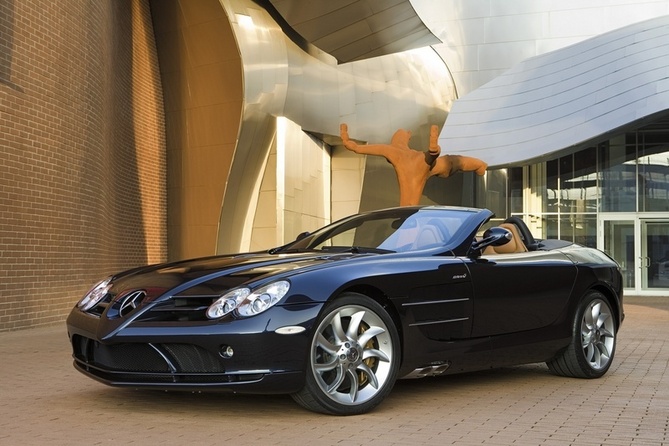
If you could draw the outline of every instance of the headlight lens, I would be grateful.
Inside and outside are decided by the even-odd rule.
[[[260,288],[252,293],[241,303],[237,309],[238,314],[241,316],[252,316],[263,312],[275,305],[281,298],[285,296],[289,289],[290,285],[288,281],[279,281]]]
[[[218,299],[208,308],[206,313],[208,318],[215,319],[222,317],[234,310],[239,316],[246,317],[253,316],[262,313],[276,304],[285,296],[290,287],[289,281],[278,281],[262,287],[252,292],[247,288],[236,289],[224,295]]]
[[[250,289],[246,288],[240,288],[227,293],[218,299],[211,305],[208,308],[206,314],[209,319],[216,319],[222,317],[231,312],[251,293]]]
[[[108,277],[91,288],[82,299],[78,302],[77,307],[83,311],[87,311],[96,306],[106,295],[110,289],[112,285],[111,283],[112,277]]]

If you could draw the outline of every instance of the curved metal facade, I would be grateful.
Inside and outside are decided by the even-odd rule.
[[[306,131],[322,135],[338,136],[340,122],[348,123],[351,137],[365,141],[387,141],[398,128],[407,128],[416,134],[416,145],[422,145],[421,134],[428,138],[430,125],[443,123],[454,96],[453,84],[443,62],[433,50],[427,48],[339,65],[334,58],[323,53],[315,58],[290,40],[269,13],[250,0],[220,0],[232,25],[242,59],[244,92],[242,119],[221,209],[217,247],[217,253],[240,250],[240,235],[252,222],[253,210],[249,206],[257,200],[260,174],[276,132],[276,117],[285,116]]]
[[[586,39],[635,23],[669,14],[669,0],[619,0],[613,1],[589,0],[575,1],[553,0],[517,0],[509,1],[487,0],[411,0],[412,5],[426,25],[443,43],[432,46],[445,62],[452,73],[461,97],[490,81],[523,60],[581,42]]]
[[[197,224],[212,229],[205,235],[196,234],[200,244],[221,253],[248,249],[251,230],[263,200],[258,200],[270,151],[278,145],[277,118],[290,120],[293,131],[307,133],[330,144],[337,144],[340,123],[347,122],[351,137],[360,141],[387,142],[398,127],[413,131],[411,147],[426,148],[430,124],[443,125],[454,101],[456,105],[441,134],[442,153],[461,153],[481,158],[494,167],[540,159],[579,144],[575,137],[590,139],[637,118],[625,117],[613,119],[626,96],[615,92],[618,82],[609,73],[614,65],[629,60],[628,71],[638,69],[644,53],[627,54],[633,47],[614,38],[609,44],[588,48],[589,60],[579,67],[578,58],[589,43],[583,39],[642,18],[669,13],[668,1],[650,1],[640,5],[631,0],[622,0],[614,5],[565,4],[557,1],[540,2],[523,0],[511,2],[448,0],[410,0],[411,6],[429,30],[445,43],[423,48],[341,64],[334,56],[320,50],[289,28],[291,23],[305,23],[302,17],[281,17],[270,1],[217,0],[214,6],[222,8],[233,32],[229,40],[239,55],[241,74],[241,116],[233,123],[229,116],[209,116],[207,122],[218,122],[232,130],[215,190],[208,190],[206,195],[221,205],[198,206],[198,216],[207,208],[207,221]],[[358,199],[360,208],[371,209],[394,201],[396,184],[392,169],[381,159],[369,157]],[[428,184],[423,198],[443,203],[443,189],[465,198],[472,193],[464,184]],[[639,83],[628,97],[663,81],[651,71],[637,74]],[[605,118],[581,116],[589,102],[617,109]],[[604,76],[612,81],[607,102],[598,104],[605,90],[589,95],[584,93]],[[505,72],[513,63],[536,55],[481,89],[482,84]],[[570,83],[565,78],[566,68],[580,72]],[[523,95],[522,90],[531,81],[539,89]],[[192,234],[187,234],[177,243],[192,242]],[[576,118],[583,126],[572,132]],[[346,43],[346,32],[335,33]],[[629,40],[639,30],[629,30]],[[658,41],[648,40],[645,44],[651,47]],[[572,47],[548,52],[575,43]],[[601,61],[599,69],[591,64]],[[457,95],[472,91],[462,98]],[[574,89],[580,78],[583,83]]]
[[[458,100],[453,107],[439,139],[443,152],[465,154],[483,159],[491,166],[503,166],[542,160],[576,148],[669,108],[669,48],[666,44],[669,38],[669,15],[625,27],[565,48],[526,60],[492,81]]]
[[[440,41],[429,31],[412,6],[410,0],[330,0],[326,2],[297,0],[268,0],[288,24],[309,42],[333,56],[341,63],[381,56],[436,44]]]

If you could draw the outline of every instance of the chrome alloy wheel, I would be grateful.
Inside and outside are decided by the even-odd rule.
[[[602,377],[611,366],[615,353],[617,328],[616,315],[612,309],[611,301],[599,291],[591,290],[583,296],[573,317],[572,330],[572,338],[569,345],[546,363],[551,373],[561,376],[590,379]]]
[[[310,359],[315,380],[322,393],[333,401],[343,405],[358,405],[369,401],[385,387],[389,380],[394,380],[393,365],[397,359],[393,357],[393,339],[389,332],[389,328],[381,317],[369,308],[358,305],[350,304],[336,308],[324,317],[317,329],[311,347]]]
[[[611,309],[607,303],[600,299],[595,299],[589,303],[584,312],[581,323],[581,338],[584,355],[591,368],[595,370],[601,370],[606,368],[611,360],[615,344],[615,324]]]

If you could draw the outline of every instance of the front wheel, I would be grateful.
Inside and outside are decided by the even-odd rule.
[[[353,293],[347,293],[329,304],[318,321],[311,341],[305,387],[301,391],[292,395],[295,401],[307,409],[317,412],[340,415],[353,415],[367,412],[379,404],[392,389],[399,369],[400,355],[399,337],[394,322],[381,305],[366,296]]]
[[[572,331],[572,340],[569,346],[559,355],[547,363],[551,372],[557,375],[582,378],[597,378],[603,376],[608,370],[614,357],[616,341],[616,324],[613,312],[606,298],[600,292],[592,291],[586,295],[579,306],[574,319]]]

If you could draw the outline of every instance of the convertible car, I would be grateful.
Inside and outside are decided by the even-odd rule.
[[[535,239],[521,219],[514,217],[490,228],[490,210],[437,206],[392,208],[351,216],[314,232],[301,234],[294,242],[262,252],[218,256],[138,268],[110,276],[93,287],[73,308],[66,322],[76,370],[107,385],[168,390],[229,390],[234,392],[291,394],[297,403],[313,411],[341,415],[363,414],[378,405],[390,392],[396,379],[436,376],[520,364],[545,362],[552,373],[568,377],[598,378],[608,371],[614,356],[617,332],[624,318],[621,275],[618,265],[603,252],[564,241]]]

